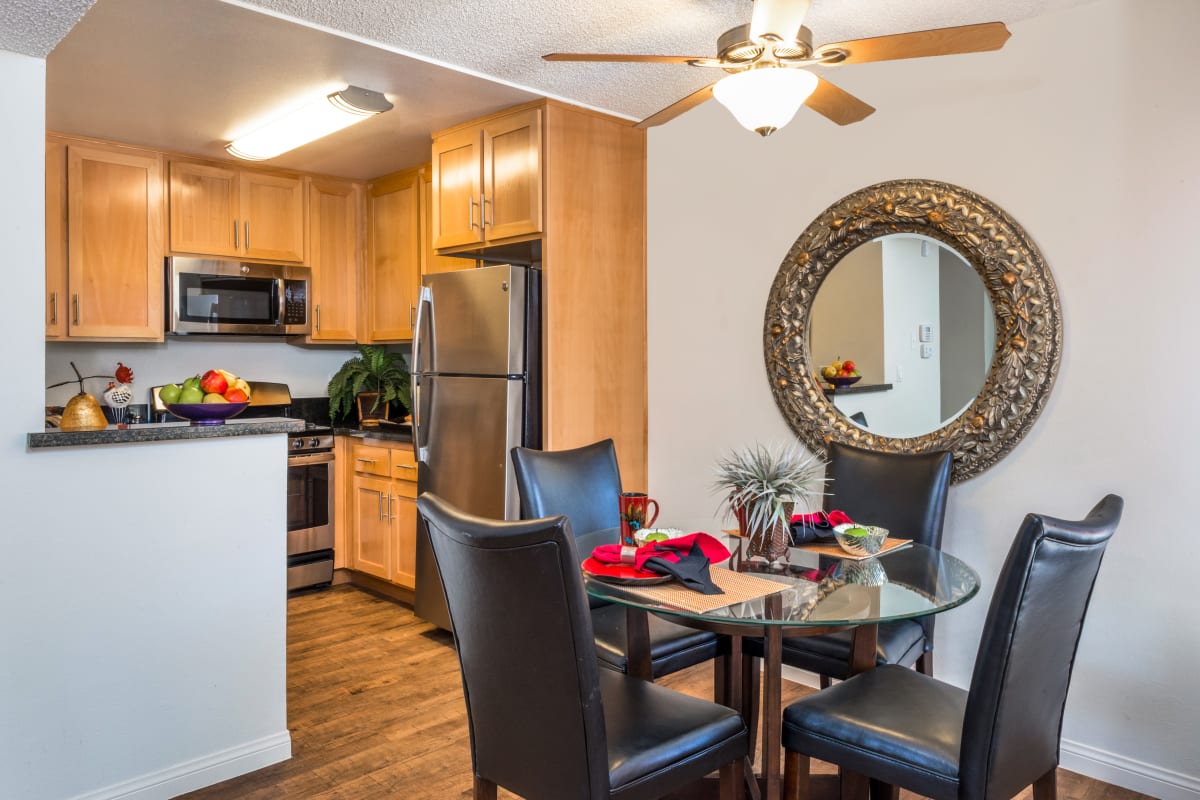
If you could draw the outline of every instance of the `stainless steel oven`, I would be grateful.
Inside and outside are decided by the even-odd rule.
[[[290,435],[287,468],[287,586],[289,592],[330,584],[333,576],[334,519],[334,458],[332,433],[305,431]]]

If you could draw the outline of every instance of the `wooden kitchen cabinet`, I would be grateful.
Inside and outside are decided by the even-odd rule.
[[[442,250],[498,243],[539,234],[543,231],[542,130],[542,108],[534,106],[500,114],[435,134],[432,149],[433,190],[432,219],[434,249]]]
[[[305,262],[305,183],[301,177],[184,160],[171,160],[169,167],[169,220],[171,253],[177,253],[300,263]]]
[[[354,342],[357,334],[358,279],[360,271],[363,185],[357,182],[318,178],[312,178],[309,183],[308,220],[310,265],[312,272],[310,302],[313,310],[312,329],[309,342]]]
[[[360,343],[411,341],[415,317],[421,262],[420,202],[421,198],[420,169],[414,168],[379,178],[370,182],[367,188],[367,251],[362,284],[363,292],[360,303]]]
[[[164,327],[162,157],[154,151],[68,139],[51,138],[47,147],[46,237],[47,337],[101,340],[162,340]]]
[[[473,258],[439,255],[434,246],[433,207],[433,181],[432,164],[427,164],[420,169],[422,191],[420,208],[422,241],[421,250],[422,256],[421,275],[475,268],[476,262]]]
[[[415,587],[416,513],[416,467],[409,443],[376,441],[351,445],[352,492],[351,529],[348,536],[351,555],[349,566],[353,569],[407,589]]]

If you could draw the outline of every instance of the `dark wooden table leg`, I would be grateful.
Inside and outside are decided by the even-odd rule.
[[[643,610],[631,607],[626,607],[626,633],[627,637],[626,650],[629,676],[652,682],[653,674],[648,625],[648,613]]]
[[[780,760],[782,716],[781,661],[782,651],[782,629],[776,625],[766,625],[764,633],[765,649],[762,668],[763,694],[762,705],[762,745],[761,760],[767,800],[777,800],[781,797]],[[767,613],[769,618],[779,619],[782,613],[780,594],[776,593],[766,597]]]
[[[877,625],[859,625],[853,629],[852,636],[850,668],[851,676],[876,667]],[[870,784],[866,776],[843,769],[839,769],[841,786],[840,793],[842,800],[860,800],[868,796]]]

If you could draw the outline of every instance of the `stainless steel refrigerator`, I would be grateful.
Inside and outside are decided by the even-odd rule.
[[[495,519],[519,519],[520,511],[510,450],[516,446],[541,447],[540,331],[540,269],[505,265],[426,275],[420,294],[412,356],[413,395],[412,434],[418,469],[418,492],[432,492],[467,512]],[[442,587],[423,521],[418,520],[416,564],[415,614],[443,628],[450,629]]]

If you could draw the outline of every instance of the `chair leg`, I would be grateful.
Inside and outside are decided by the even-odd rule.
[[[933,651],[925,651],[918,659],[915,665],[916,669],[921,673],[931,677],[933,676]]]
[[[744,759],[739,758],[721,767],[719,772],[720,778],[720,800],[742,800],[745,778]]]
[[[830,687],[832,682],[830,677],[825,675],[819,675],[819,685],[821,689],[826,689]]]
[[[785,756],[784,791],[783,796],[784,800],[809,800],[810,794],[810,771],[811,761],[810,757],[790,750],[785,750]]]
[[[870,800],[899,800],[899,787],[895,785],[891,784],[872,778],[869,782],[869,794]]]
[[[497,784],[489,780],[480,777],[476,775],[474,779],[474,800],[497,800]]]
[[[761,659],[744,654],[741,672],[742,680],[742,686],[741,699],[745,710],[744,717],[750,737],[749,746],[749,761],[754,761],[759,732],[758,728],[761,693],[760,688],[760,681]]]
[[[1036,780],[1033,784],[1033,794],[1034,800],[1056,800],[1057,796],[1056,767],[1052,769]]]

